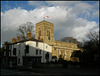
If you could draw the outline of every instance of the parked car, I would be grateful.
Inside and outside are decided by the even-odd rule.
[[[57,62],[58,61],[56,56],[52,56],[52,60],[53,62]]]

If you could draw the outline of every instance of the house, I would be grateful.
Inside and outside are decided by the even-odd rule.
[[[3,63],[9,64],[11,66],[24,66],[22,65],[27,66],[31,63],[33,64],[38,63],[46,63],[51,61],[52,55],[52,47],[49,45],[45,43],[43,43],[43,41],[38,40],[31,38],[32,37],[25,39],[27,40],[18,40],[19,36],[17,38],[17,42],[15,38],[12,38],[12,43],[9,44],[9,49],[6,49],[6,46],[5,49],[8,50],[9,50],[9,55],[6,57],[5,53],[8,51],[4,51],[4,59],[2,60],[6,60],[5,59],[9,61],[10,62],[7,62],[3,61]]]

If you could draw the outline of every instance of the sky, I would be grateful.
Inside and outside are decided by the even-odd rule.
[[[1,1],[1,42],[2,44],[6,41],[10,42],[12,39],[12,37],[16,37],[17,33],[18,34],[17,30],[19,25],[23,24],[27,22],[32,22],[34,25],[35,27],[35,24],[43,20],[45,16],[49,16],[49,18],[45,20],[54,24],[54,32],[55,40],[60,40],[65,37],[73,37],[77,39],[79,41],[83,41],[83,39],[87,39],[85,35],[91,31],[98,31],[99,29],[99,1]]]

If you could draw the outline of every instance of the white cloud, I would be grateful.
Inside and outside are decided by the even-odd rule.
[[[81,21],[80,22],[81,26],[79,27],[75,27],[73,30],[75,38],[79,39],[80,42],[82,39],[86,39],[86,35],[89,31],[90,33],[90,29],[91,30],[97,25],[96,22],[93,21],[91,22],[86,21],[86,23],[84,23],[83,22],[85,21]],[[81,24],[81,22],[83,23],[84,24]]]
[[[82,40],[82,38],[85,38],[85,34],[89,32],[91,30],[95,28],[95,30],[99,27],[95,27],[97,26],[97,23],[93,21],[89,22],[89,21],[83,18],[78,18],[77,15],[82,12],[83,12],[82,10],[83,8],[85,13],[87,10],[85,9],[89,8],[87,9],[91,8],[92,9],[91,5],[85,4],[87,6],[83,7],[80,7],[80,5],[78,1],[77,4],[79,4],[74,7],[62,6],[61,5],[58,1],[59,5],[55,3],[56,6],[49,7],[45,6],[47,7],[35,8],[34,10],[28,11],[24,9],[18,8],[11,9],[7,11],[6,11],[3,13],[1,13],[1,21],[2,31],[1,29],[2,33],[2,41],[9,40],[14,36],[16,36],[16,34],[18,26],[22,24],[27,22],[31,22],[35,25],[38,22],[42,21],[44,17],[45,16],[47,15],[51,18],[49,19],[45,19],[48,21],[54,24],[55,35],[55,39],[58,40],[59,40],[64,37],[71,36],[78,39],[78,40]],[[73,2],[68,5],[70,5],[74,4]],[[35,2],[31,3],[29,4],[35,4],[33,3]],[[63,1],[62,4],[65,4]],[[91,13],[88,13],[88,14],[89,15]],[[82,5],[85,3],[81,4]],[[6,36],[7,34],[7,38]]]
[[[2,17],[3,14],[2,11],[1,13],[0,11]]]

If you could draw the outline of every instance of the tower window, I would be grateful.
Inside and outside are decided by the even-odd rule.
[[[39,35],[38,39],[40,39],[41,33],[41,31],[39,31]]]
[[[47,35],[49,40],[50,40],[50,31],[47,31]]]
[[[41,36],[41,31],[39,31],[39,36]]]

